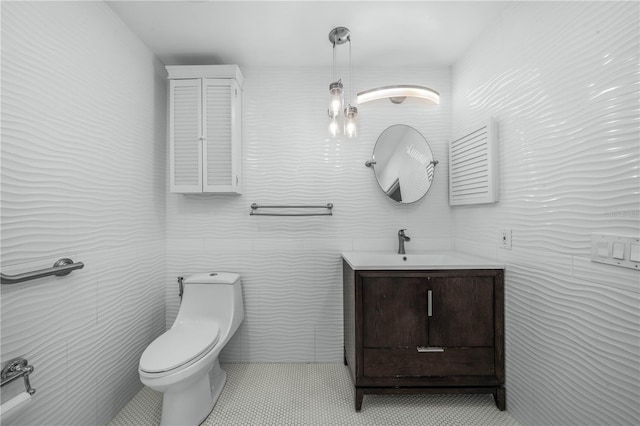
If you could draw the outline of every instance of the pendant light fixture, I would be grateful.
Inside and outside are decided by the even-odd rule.
[[[330,120],[328,129],[331,136],[337,136],[342,131],[347,137],[352,138],[357,136],[357,107],[351,105],[352,76],[351,55],[351,47],[350,30],[345,27],[335,27],[329,34],[329,40],[332,44],[333,50],[333,81],[329,86],[329,104],[328,113]],[[341,79],[337,74],[336,47],[347,42],[349,43],[349,93],[347,107],[344,103],[344,87]],[[342,112],[344,115],[344,121],[341,126],[339,121]]]

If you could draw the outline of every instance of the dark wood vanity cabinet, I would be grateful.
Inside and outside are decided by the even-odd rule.
[[[353,270],[348,263],[343,263],[345,360],[355,385],[355,409],[360,411],[364,394],[436,393],[493,393],[498,409],[505,410],[504,371],[504,288],[503,270],[473,270],[383,271]]]

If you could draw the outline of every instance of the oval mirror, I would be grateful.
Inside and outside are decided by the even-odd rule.
[[[383,192],[392,199],[400,203],[413,203],[424,197],[430,188],[433,179],[435,166],[438,162],[434,160],[430,146],[422,134],[408,125],[399,124],[391,126],[382,132],[378,138],[373,151],[373,160],[364,164],[373,168],[378,183]]]

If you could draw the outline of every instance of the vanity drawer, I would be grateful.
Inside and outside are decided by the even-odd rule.
[[[446,348],[441,352],[419,352],[416,348],[363,348],[363,376],[370,377],[409,377],[432,376],[491,376],[495,374],[493,348],[478,347],[468,348]]]

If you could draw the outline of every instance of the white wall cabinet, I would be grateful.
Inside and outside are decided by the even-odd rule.
[[[217,65],[213,66],[166,66],[170,83],[169,122],[170,166],[170,191],[176,193],[241,193],[242,133],[242,91],[243,79],[238,67],[234,65]]]

